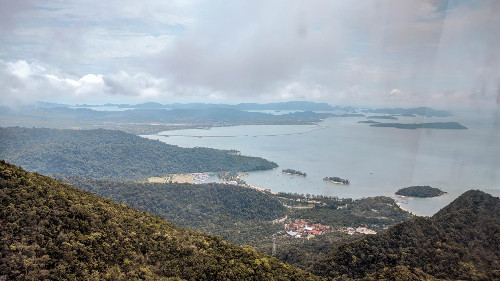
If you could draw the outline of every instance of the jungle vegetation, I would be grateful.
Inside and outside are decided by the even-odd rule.
[[[274,258],[257,252],[250,247],[241,247],[215,236],[183,229],[172,224],[161,218],[79,189],[51,178],[27,171],[1,160],[0,165],[0,243],[0,279],[5,280],[319,280],[319,278],[281,262]]]
[[[237,155],[231,150],[220,150],[208,148],[183,148],[119,131],[99,129],[93,130],[68,130],[10,127],[6,128],[0,127],[0,159],[4,159],[14,164],[19,165],[28,170],[45,174],[54,174],[77,175],[89,178],[102,178],[122,180],[144,180],[148,178],[180,173],[201,172],[246,171],[271,169],[277,167],[276,163],[261,158]]]

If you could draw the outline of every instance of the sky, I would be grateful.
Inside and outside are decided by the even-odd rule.
[[[281,102],[295,100],[307,100],[338,105],[393,106],[426,106],[446,108],[499,108],[500,99],[500,1],[380,0],[355,1],[277,0],[208,1],[194,0],[105,0],[0,0],[0,104],[10,106],[45,101],[73,104],[134,103],[153,101],[162,103],[185,102],[233,103],[246,102]]]

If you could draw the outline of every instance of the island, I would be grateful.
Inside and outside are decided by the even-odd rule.
[[[325,181],[329,181],[336,184],[346,184],[346,185],[350,184],[350,181],[347,179],[343,179],[339,177],[326,177],[322,179]]]
[[[384,119],[397,120],[398,118],[394,116],[390,115],[383,115],[381,116],[369,116],[366,118],[373,119]]]
[[[382,123],[372,124],[369,126],[376,127],[391,127],[401,129],[417,129],[421,128],[434,129],[447,129],[462,130],[469,129],[457,122],[435,122],[433,123],[415,123],[411,124],[401,123]]]
[[[292,175],[304,176],[305,178],[307,175],[307,174],[303,172],[291,169],[284,169],[283,168],[282,173]]]
[[[356,123],[361,123],[374,124],[378,124],[382,122],[379,122],[371,120],[366,120],[364,121],[359,121]]]
[[[435,188],[428,186],[409,186],[411,187],[406,187],[398,190],[395,194],[401,196],[425,198],[437,197],[447,193],[437,188]]]

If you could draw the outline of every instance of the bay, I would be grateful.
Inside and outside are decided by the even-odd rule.
[[[492,117],[469,113],[465,115],[444,118],[402,117],[397,122],[406,123],[458,121],[468,127],[468,130],[447,130],[427,129],[407,130],[392,128],[371,127],[367,124],[356,123],[366,118],[328,118],[317,125],[252,125],[170,131],[144,137],[183,147],[208,147],[220,149],[237,149],[244,155],[258,156],[278,163],[279,168],[273,170],[252,172],[242,178],[251,185],[270,189],[275,192],[288,192],[304,194],[318,194],[355,199],[381,195],[394,197],[394,193],[400,188],[415,185],[428,185],[442,189],[449,193],[436,198],[394,198],[406,209],[418,215],[432,215],[468,189],[480,189],[495,196],[500,196],[500,149],[498,123]],[[336,176],[350,180],[350,185],[339,185],[322,180],[328,176]],[[303,177],[284,174],[280,171],[287,168],[301,171],[307,173],[307,177]]]

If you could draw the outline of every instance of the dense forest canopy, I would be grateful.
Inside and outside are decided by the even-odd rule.
[[[319,278],[285,264],[272,257],[258,253],[249,247],[240,247],[217,237],[180,228],[159,217],[148,214],[90,193],[82,191],[62,182],[34,173],[27,172],[2,160],[0,164],[0,231],[2,235],[0,241],[0,279],[8,280],[181,280],[179,279],[166,279],[175,277],[187,280],[318,280]]]
[[[55,174],[76,175],[93,178],[125,179],[144,180],[149,177],[162,176],[167,174],[199,172],[240,171],[262,170],[276,168],[277,164],[261,158],[237,155],[230,151],[205,148],[181,148],[177,146],[169,145],[159,141],[142,138],[131,134],[119,131],[99,129],[93,130],[65,130],[11,127],[5,128],[0,127],[0,158],[21,166],[28,170],[46,174]]]
[[[262,252],[271,254],[273,237],[277,239],[276,257],[304,269],[308,268],[314,261],[325,255],[335,247],[343,242],[359,239],[362,234],[351,236],[340,230],[346,227],[368,226],[380,232],[386,227],[406,220],[412,217],[409,213],[399,208],[390,197],[375,197],[356,200],[316,195],[304,195],[285,193],[274,194],[261,192],[240,186],[220,184],[143,183],[107,180],[96,180],[73,176],[57,176],[57,178],[74,186],[165,218],[175,224],[195,230],[217,235],[232,242],[242,245],[249,245]],[[284,226],[285,222],[275,222],[287,218],[287,220],[303,219],[311,223],[320,223],[331,227],[336,231],[311,239],[298,239],[287,237]],[[310,206],[307,208],[293,208],[299,205]]]
[[[498,280],[500,276],[500,236],[500,199],[480,191],[472,190],[463,194],[449,205],[430,218],[420,217],[407,221],[393,227],[386,232],[380,235],[366,237],[358,241],[343,245],[331,252],[328,257],[316,263],[313,272],[323,276],[336,277],[344,275],[351,278],[361,278],[381,270],[386,271],[391,268],[400,266],[418,269],[436,278],[460,280]]]

